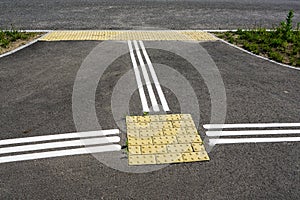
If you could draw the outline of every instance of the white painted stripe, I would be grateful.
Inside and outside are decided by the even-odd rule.
[[[107,145],[107,146],[87,147],[83,148],[79,148],[64,150],[53,151],[36,153],[32,153],[19,155],[9,156],[0,157],[0,163],[4,163],[20,161],[30,160],[46,158],[57,157],[73,155],[77,155],[86,154],[96,153],[112,151],[117,151],[121,150],[121,146],[119,145]]]
[[[145,58],[148,66],[157,91],[163,108],[165,112],[170,111],[169,107],[163,92],[161,88],[160,84],[155,71],[151,61],[149,57],[145,47],[142,41],[139,41],[139,43],[140,45]]]
[[[234,128],[262,128],[279,127],[300,127],[300,123],[252,123],[248,124],[206,124],[202,126],[206,129],[217,129]]]
[[[221,136],[231,136],[248,135],[268,135],[285,134],[299,134],[300,132],[300,130],[247,130],[243,131],[207,131],[206,134],[208,136],[214,136],[212,137]]]
[[[151,83],[149,78],[148,73],[143,60],[139,47],[137,41],[133,41],[137,55],[142,71],[147,88],[151,102],[152,106],[154,111],[157,112],[160,110],[154,93]]]
[[[0,154],[12,153],[30,151],[59,148],[66,147],[70,147],[95,145],[103,144],[116,143],[120,141],[120,137],[115,136],[113,137],[91,138],[89,139],[73,140],[69,141],[55,142],[45,143],[39,144],[25,145],[10,147],[0,148]]]
[[[245,143],[262,143],[279,142],[298,142],[300,141],[300,137],[280,137],[278,138],[240,138],[228,139],[230,138],[222,139],[209,139],[209,145],[224,144],[228,144]]]
[[[0,145],[6,145],[24,143],[34,142],[47,141],[53,140],[68,139],[76,138],[95,137],[111,135],[119,134],[121,132],[117,129],[112,129],[110,130],[91,131],[85,132],[70,133],[62,134],[58,134],[42,136],[28,137],[22,138],[18,138],[10,139],[0,140]]]
[[[148,106],[145,94],[143,87],[143,86],[140,75],[138,68],[138,67],[134,54],[133,50],[132,43],[131,41],[128,41],[129,50],[133,66],[133,67],[135,74],[138,87],[140,97],[142,105],[143,112],[148,112],[150,111]]]

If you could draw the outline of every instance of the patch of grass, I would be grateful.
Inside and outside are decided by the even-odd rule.
[[[18,46],[24,42],[31,40],[32,38],[36,38],[41,33],[29,33],[16,30],[13,29],[13,28],[10,30],[0,30],[0,53],[4,52]],[[15,44],[18,43],[17,45]]]
[[[247,50],[259,55],[265,56],[278,62],[300,67],[300,23],[297,23],[297,27],[293,28],[293,23],[292,19],[294,15],[292,9],[288,14],[285,21],[281,22],[281,24],[272,31],[268,31],[264,28],[259,28],[252,30],[245,30],[239,29],[235,32],[216,33],[217,36],[231,43],[239,46]]]

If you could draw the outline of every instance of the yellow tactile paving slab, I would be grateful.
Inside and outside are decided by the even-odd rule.
[[[192,162],[209,160],[209,157],[206,151],[201,138],[197,131],[193,121],[191,115],[187,114],[174,114],[170,115],[160,115],[138,116],[126,116],[129,161],[129,165],[164,164],[169,163]]]
[[[191,143],[189,142],[196,143],[202,143],[202,141],[199,135],[178,135],[177,138],[178,143],[180,144]]]
[[[187,153],[183,153],[182,156],[184,161],[187,162],[193,162],[203,160],[209,160],[209,158],[206,152],[205,153],[203,152],[191,152]]]
[[[129,154],[133,154],[131,155],[136,154],[142,154],[141,151],[141,146],[129,146],[128,149]]]
[[[171,145],[167,145],[168,152],[175,153],[189,152],[193,152],[193,150],[191,144],[175,144]]]
[[[165,145],[145,145],[140,148],[142,148],[141,152],[143,153],[141,154],[158,154],[167,153],[167,146]]]
[[[184,162],[183,158],[181,153],[168,153],[166,154],[158,154],[155,156],[156,160],[156,164],[162,164],[173,163],[177,163]]]
[[[192,143],[192,147],[194,152],[198,152],[205,151],[204,146],[200,143]]]
[[[171,30],[163,31],[120,31],[102,30],[96,31],[98,30],[85,30],[87,31],[81,30],[82,31],[54,31],[50,32],[38,40],[43,41],[52,41],[87,40],[122,40],[120,41],[127,40],[146,40],[144,41],[151,40],[160,40],[165,41],[163,40],[190,41],[210,41],[217,40],[217,38],[208,32],[192,30],[182,31],[169,31]]]
[[[129,165],[141,165],[152,164],[156,164],[156,160],[155,155],[129,155]]]

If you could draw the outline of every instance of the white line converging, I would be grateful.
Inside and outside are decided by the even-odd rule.
[[[136,53],[142,72],[148,92],[152,106],[154,112],[156,112],[160,111],[155,95],[153,89],[143,58],[143,55],[146,61],[152,78],[159,97],[162,104],[163,109],[165,112],[170,111],[168,104],[162,90],[160,85],[155,71],[151,61],[144,45],[142,41],[136,42],[138,41],[133,41]],[[133,47],[131,41],[128,41],[129,50],[132,62],[139,91],[140,97],[142,103],[142,107],[144,112],[149,112],[150,109],[149,109],[144,90],[139,70],[136,59],[134,53]],[[139,44],[140,46],[142,48],[139,48]],[[142,54],[141,52],[140,50],[142,50]]]
[[[300,134],[300,129],[281,129],[284,128],[299,127],[300,123],[266,123],[258,124],[252,123],[254,124],[207,124],[203,126],[207,130],[206,135],[210,137],[215,137],[238,136],[251,136],[274,135],[283,135],[296,134]],[[300,137],[280,137],[270,138],[272,137],[266,138],[260,137],[258,138],[215,138],[209,139],[209,144],[213,146],[217,144],[225,144],[248,143],[259,143],[280,142],[300,142]],[[254,128],[258,129],[267,128],[282,128],[279,130],[239,130],[231,131],[226,130],[224,131],[221,129],[229,129],[237,129]]]
[[[31,160],[45,158],[66,156],[69,155],[75,155],[95,153],[105,152],[112,151],[119,151],[122,147],[118,144],[114,144],[120,141],[120,136],[110,136],[113,135],[117,135],[121,132],[117,129],[113,129],[111,130],[106,130],[85,132],[60,134],[52,135],[30,137],[9,139],[4,140],[0,140],[0,163],[14,162],[19,161]],[[66,148],[68,147],[74,147],[70,149],[45,151],[43,150],[62,148]],[[11,146],[17,144],[32,143],[41,142],[43,143]],[[65,141],[45,142],[46,141],[51,141],[52,140],[63,140]],[[19,153],[24,152],[23,154],[15,155],[6,155],[11,154]],[[26,153],[27,152],[38,151],[42,151],[44,152],[40,152]],[[7,147],[2,147],[5,145],[10,145]],[[75,140],[75,138],[79,138]]]

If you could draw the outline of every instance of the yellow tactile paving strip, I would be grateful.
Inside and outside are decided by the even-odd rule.
[[[38,40],[43,41],[62,41],[85,40],[119,40],[123,41],[132,40],[160,40],[164,41],[165,40],[188,41],[210,41],[218,39],[211,34],[203,31],[114,31],[105,30],[101,31],[54,31],[47,34]]]
[[[160,115],[138,116],[126,116],[128,145],[128,151],[129,165],[139,165],[158,164],[175,163],[186,162],[205,161],[210,159],[205,149],[203,143],[199,135],[190,114],[173,114],[171,115]]]

